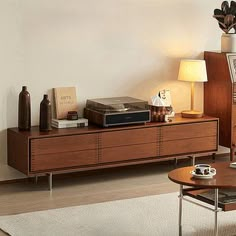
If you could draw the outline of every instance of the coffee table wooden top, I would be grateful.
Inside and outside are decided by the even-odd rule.
[[[168,174],[169,179],[174,182],[179,184],[188,186],[204,188],[236,188],[236,168],[233,168],[229,167],[230,163],[231,162],[222,162],[220,163],[219,163],[209,164],[216,169],[216,175],[214,176],[210,179],[200,179],[194,178],[190,172],[195,168],[192,166],[180,168],[173,170]]]

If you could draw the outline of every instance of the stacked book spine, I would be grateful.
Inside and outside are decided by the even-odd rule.
[[[52,119],[52,127],[57,128],[79,128],[88,126],[88,119],[82,118],[80,118],[76,120],[64,120]]]

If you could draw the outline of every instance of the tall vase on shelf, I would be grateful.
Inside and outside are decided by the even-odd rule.
[[[40,123],[39,127],[40,131],[48,131],[52,130],[51,125],[52,114],[51,113],[51,104],[48,98],[48,95],[46,94],[45,93],[42,102],[41,100],[40,107]]]
[[[18,126],[19,130],[24,131],[30,130],[31,126],[31,106],[30,95],[28,91],[27,90],[27,86],[22,86],[22,90],[19,94],[18,107]]]
[[[224,32],[221,37],[221,52],[236,52],[236,3],[235,1],[231,1],[229,5],[228,1],[223,1],[221,5],[221,9],[216,9],[215,8],[213,17],[217,20],[220,28]]]

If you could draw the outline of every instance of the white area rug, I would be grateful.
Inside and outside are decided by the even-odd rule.
[[[166,194],[137,198],[94,204],[43,211],[0,217],[0,228],[9,234],[15,236],[137,236],[173,236],[178,235],[178,202],[177,193]],[[208,210],[184,201],[183,204],[183,235],[191,235],[208,236],[213,235],[214,219],[214,213]],[[219,212],[219,235],[229,236],[230,235],[236,235],[236,211]]]

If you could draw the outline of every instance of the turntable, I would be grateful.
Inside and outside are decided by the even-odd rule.
[[[112,97],[110,98],[105,98],[91,99],[87,100],[86,104],[86,108],[84,110],[84,115],[90,122],[106,127],[120,125],[140,123],[150,122],[150,111],[148,108],[148,102],[138,99],[130,97]]]

